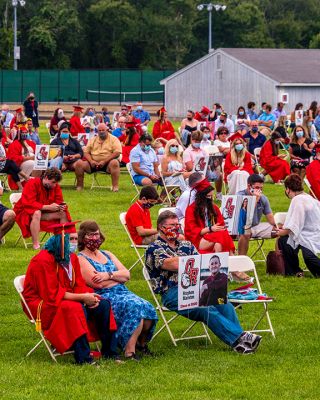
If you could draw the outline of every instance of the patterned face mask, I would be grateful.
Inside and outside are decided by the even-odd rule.
[[[162,233],[167,237],[165,238],[169,241],[173,241],[177,239],[179,235],[179,226],[175,227],[162,227]]]
[[[102,242],[101,238],[89,238],[85,237],[84,240],[84,244],[89,250],[93,252],[100,248]]]

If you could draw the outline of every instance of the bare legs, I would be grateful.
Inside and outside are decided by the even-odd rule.
[[[10,231],[10,230],[13,226],[15,222],[15,215],[14,211],[10,210],[7,210],[4,214],[3,218],[3,222],[1,226],[0,227],[0,242],[6,233]]]
[[[30,228],[32,239],[34,249],[39,249],[40,247],[39,241],[40,225],[41,220],[45,221],[54,220],[60,220],[60,223],[64,223],[68,222],[66,214],[64,211],[48,213],[43,213],[39,210],[38,210],[33,214],[32,219],[30,224]]]
[[[152,321],[150,320],[141,320],[140,323],[130,338],[125,348],[125,356],[129,356],[135,353],[136,352],[136,348],[137,342],[141,347],[145,347],[146,345],[148,334],[152,326]]]
[[[113,159],[108,163],[107,172],[111,174],[112,186],[112,191],[117,192],[119,189],[119,183],[120,169],[120,165],[118,161],[119,160]]]

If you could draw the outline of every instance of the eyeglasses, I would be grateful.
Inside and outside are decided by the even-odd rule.
[[[167,224],[162,226],[166,228],[169,227],[173,227],[180,228],[181,226],[181,224],[177,223],[175,224]]]
[[[96,237],[100,237],[100,232],[92,232],[94,233],[89,233],[85,235],[86,237],[91,238]]]
[[[179,148],[179,146],[177,145],[172,145],[169,147]]]

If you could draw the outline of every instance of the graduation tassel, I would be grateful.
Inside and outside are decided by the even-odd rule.
[[[41,332],[42,331],[41,320],[41,310],[43,302],[43,300],[41,300],[38,305],[37,312],[37,314],[35,328],[37,332]]]

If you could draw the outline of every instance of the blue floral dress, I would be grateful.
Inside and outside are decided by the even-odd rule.
[[[124,349],[128,341],[140,323],[141,319],[152,320],[153,324],[149,332],[149,337],[146,339],[150,340],[155,329],[158,319],[156,311],[152,304],[133,293],[123,284],[120,283],[110,288],[94,289],[102,297],[110,301],[116,320],[118,329],[116,335],[119,345]],[[82,256],[99,272],[113,272],[118,270],[106,252],[102,251],[100,252],[107,258],[107,262],[103,264],[95,261],[80,252],[78,256]]]

